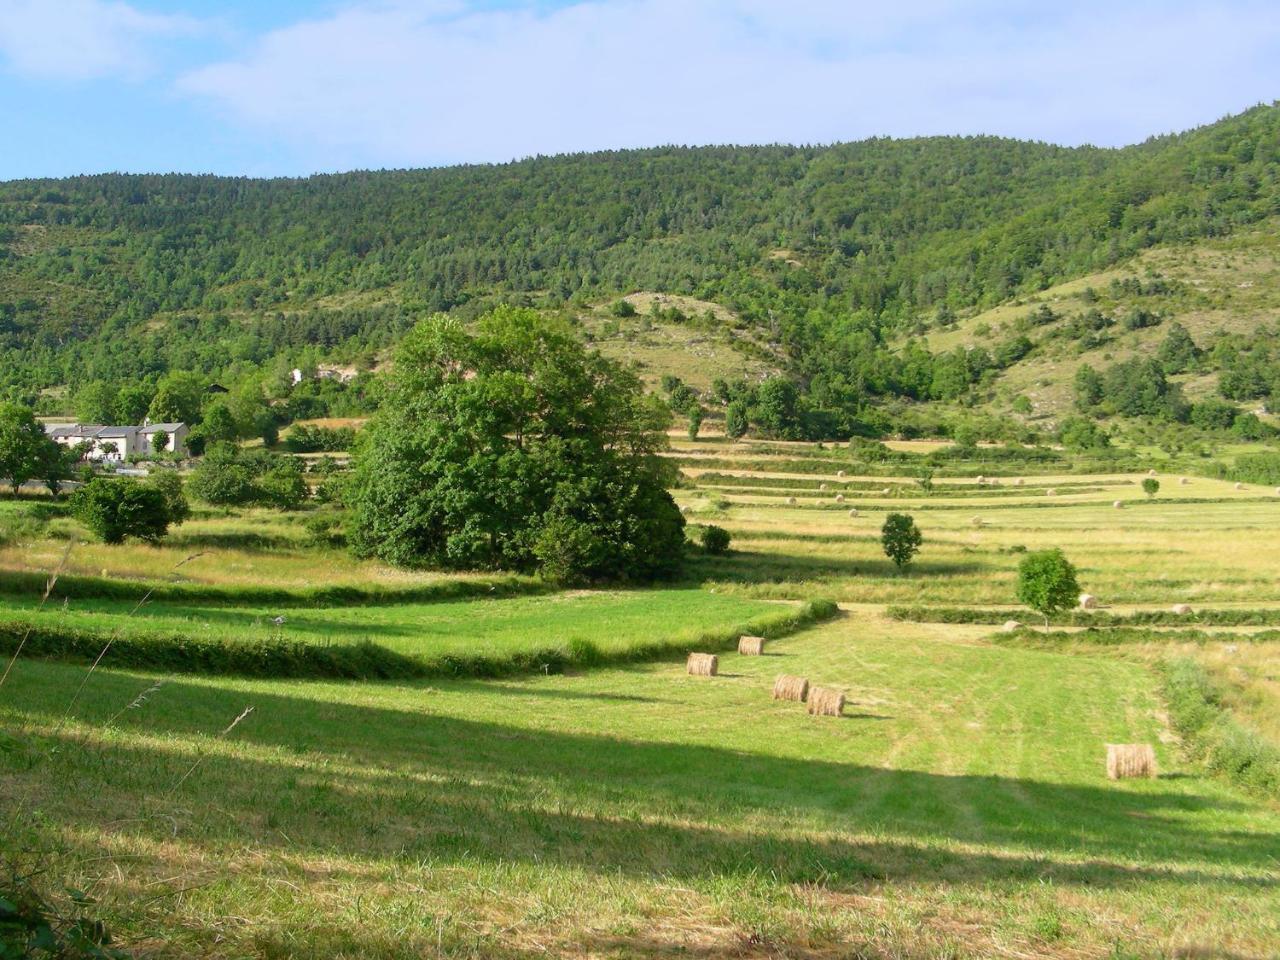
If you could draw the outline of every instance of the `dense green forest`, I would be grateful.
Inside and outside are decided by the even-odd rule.
[[[262,180],[179,175],[107,175],[0,183],[0,391],[28,401],[45,388],[96,381],[154,381],[175,370],[216,377],[328,358],[366,364],[430,312],[449,311],[469,320],[499,301],[565,311],[639,289],[685,294],[727,306],[758,339],[770,343],[810,408],[847,424],[885,398],[938,399],[938,381],[961,389],[992,367],[1016,362],[1027,345],[1016,339],[983,356],[934,358],[915,348],[889,350],[889,339],[1123,260],[1150,246],[1216,236],[1280,215],[1280,106],[1262,106],[1206,127],[1122,149],[1070,148],[985,137],[876,140],[820,147],[664,148],[529,159],[509,164]]]

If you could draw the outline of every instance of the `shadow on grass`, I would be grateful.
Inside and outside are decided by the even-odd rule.
[[[829,577],[860,577],[898,582],[919,579],[977,574],[991,571],[991,565],[970,561],[950,561],[918,560],[901,572],[887,559],[866,558],[856,559],[799,554],[789,555],[740,550],[734,550],[725,556],[713,557],[704,554],[692,556],[687,565],[685,579],[690,583],[700,583],[710,580],[744,584],[771,583],[786,581],[807,581]]]
[[[1272,887],[1280,842],[1277,832],[1207,829],[1203,814],[1252,808],[1221,795],[1161,789],[1157,781],[1133,787],[1062,784],[995,776],[954,776],[754,752],[750,730],[729,746],[660,741],[697,723],[695,708],[643,741],[614,735],[531,728],[429,713],[433,694],[419,687],[397,687],[398,694],[420,692],[424,709],[389,708],[171,680],[121,726],[147,738],[87,743],[63,732],[56,749],[54,780],[77,788],[45,797],[41,815],[76,832],[94,828],[98,797],[104,810],[119,810],[122,798],[142,805],[144,816],[119,828],[160,843],[169,841],[178,815],[184,839],[216,850],[245,845],[371,859],[546,863],[653,878],[766,875],[785,883],[820,882],[839,890],[871,878],[914,881],[1023,882],[1113,886],[1141,883],[1214,883],[1238,889]],[[84,670],[24,663],[25,682],[5,691],[9,707],[44,727],[52,727]],[[86,722],[98,725],[145,687],[146,679],[102,672],[95,676]],[[443,685],[482,702],[491,696],[511,701],[486,705],[498,714],[520,712],[518,685],[468,681]],[[647,704],[621,700],[603,708],[608,729],[642,729],[654,716]],[[210,748],[207,738],[248,706],[256,709],[229,737],[249,752]],[[197,753],[204,757],[198,773],[173,789]]]

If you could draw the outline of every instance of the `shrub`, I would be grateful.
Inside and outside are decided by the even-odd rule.
[[[726,406],[725,421],[725,434],[731,439],[738,439],[745,435],[749,427],[748,416],[748,409],[746,403],[740,400],[735,400]]]
[[[1147,477],[1142,480],[1141,487],[1148,498],[1153,498],[1160,489],[1160,485],[1159,481],[1151,477]]]
[[[1050,615],[1074,605],[1079,595],[1079,588],[1076,571],[1060,549],[1040,551],[1029,554],[1020,562],[1018,570],[1017,597],[1019,601],[1039,612],[1045,617],[1047,623]]]
[[[159,491],[164,499],[170,525],[181,525],[190,515],[190,507],[185,495],[182,477],[174,470],[160,470],[153,473],[149,479],[150,486]]]
[[[610,313],[614,316],[620,318],[630,318],[635,316],[637,312],[633,304],[629,300],[621,299],[611,304]]]
[[[722,555],[729,551],[731,543],[731,536],[728,531],[721,527],[714,525],[705,525],[700,532],[700,540],[702,548],[709,554],[716,555]]]
[[[309,491],[302,473],[302,466],[297,460],[273,454],[264,450],[249,451],[228,443],[213,444],[187,484],[190,492],[199,499],[215,505],[265,505],[288,509],[295,508],[307,499]]]
[[[352,447],[355,437],[355,429],[348,427],[331,428],[317,425],[298,424],[292,427],[284,441],[284,445],[287,450],[294,453],[334,452],[347,451]]]
[[[75,492],[71,499],[72,513],[106,544],[118,544],[130,537],[156,543],[166,535],[170,520],[165,494],[153,485],[130,478],[118,477],[97,477]]]
[[[923,537],[910,514],[890,513],[883,524],[881,538],[884,552],[900,570],[907,566],[916,554],[923,542]]]

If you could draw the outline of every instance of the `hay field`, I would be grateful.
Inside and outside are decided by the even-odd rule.
[[[1185,599],[1199,609],[1270,610],[1280,606],[1272,546],[1280,521],[1275,491],[1171,476],[1149,504],[1130,474],[1045,473],[991,487],[969,476],[940,477],[927,495],[910,473],[815,472],[804,449],[737,443],[738,477],[700,466],[717,448],[702,442],[675,447],[686,477],[675,492],[693,525],[712,522],[733,532],[733,552],[720,558],[694,553],[686,583],[667,590],[548,594],[432,603],[289,607],[284,626],[321,642],[362,632],[384,643],[518,644],[541,632],[606,644],[666,635],[694,619],[721,627],[793,601],[833,595],[845,603],[843,617],[768,643],[761,657],[720,646],[717,676],[688,676],[683,653],[646,663],[482,679],[339,683],[164,674],[23,659],[0,691],[0,779],[5,857],[95,898],[89,910],[140,956],[367,957],[1028,958],[1273,957],[1280,942],[1280,802],[1246,792],[1189,758],[1170,723],[1157,665],[1167,655],[1194,657],[1228,688],[1227,708],[1270,738],[1277,643],[1253,640],[1250,627],[1206,643],[1175,628],[1123,645],[997,637],[991,624],[908,622],[886,616],[888,603],[1010,610],[1020,550],[1061,545],[1109,613],[1166,608]],[[295,539],[276,569],[271,543],[216,546],[276,571],[284,584],[335,556],[331,583],[357,583],[341,556]],[[876,538],[886,511],[911,512],[926,535],[918,563],[901,575],[888,566]],[[136,620],[194,632],[199,617],[218,613],[242,623],[272,611],[234,604],[164,603],[146,606]],[[816,717],[771,693],[782,673],[846,694],[843,717]],[[1160,778],[1107,780],[1106,743],[1152,743]],[[119,623],[121,601],[81,599],[39,615]],[[7,547],[0,563],[35,567],[62,542]],[[125,547],[115,556],[128,571],[143,569],[147,548]],[[207,533],[252,519],[206,517]],[[14,615],[31,615],[29,598],[5,600]],[[298,518],[277,520],[286,539]]]
[[[522,680],[350,685],[169,679],[137,709],[109,719],[155,680],[114,670],[98,674],[67,725],[58,722],[84,671],[67,665],[31,663],[0,702],[6,727],[25,727],[31,765],[6,760],[6,794],[29,846],[100,900],[97,908],[125,940],[159,956],[530,957],[534,956],[915,957],[1212,955],[1266,956],[1280,936],[1277,893],[1280,815],[1179,763],[1175,747],[1160,742],[1160,707],[1142,667],[1134,663],[987,647],[972,628],[928,627],[850,618],[777,643],[763,658],[723,654],[721,677],[686,677],[683,661]],[[844,718],[810,718],[802,705],[769,699],[772,680],[781,671],[805,674],[849,691]],[[1104,742],[1152,740],[1171,779],[1109,783],[1104,776]],[[217,735],[249,705],[255,709],[226,737]]]

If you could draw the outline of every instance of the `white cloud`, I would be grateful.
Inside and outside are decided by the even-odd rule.
[[[76,81],[111,75],[138,77],[146,74],[152,67],[152,43],[199,32],[200,24],[190,17],[144,13],[127,3],[105,0],[0,0],[0,54],[11,70],[27,76]]]
[[[240,58],[195,69],[179,80],[180,91],[207,99],[233,119],[300,146],[321,167],[497,160],[536,153],[668,143],[827,141],[879,134],[994,133],[1069,142],[1122,143],[1214,118],[1280,91],[1280,10],[1272,0],[1086,0],[1063,5],[1017,0],[902,0],[896,3],[829,0],[579,0],[547,11],[527,7],[476,10],[460,0],[399,0],[360,4],[268,33]]]

